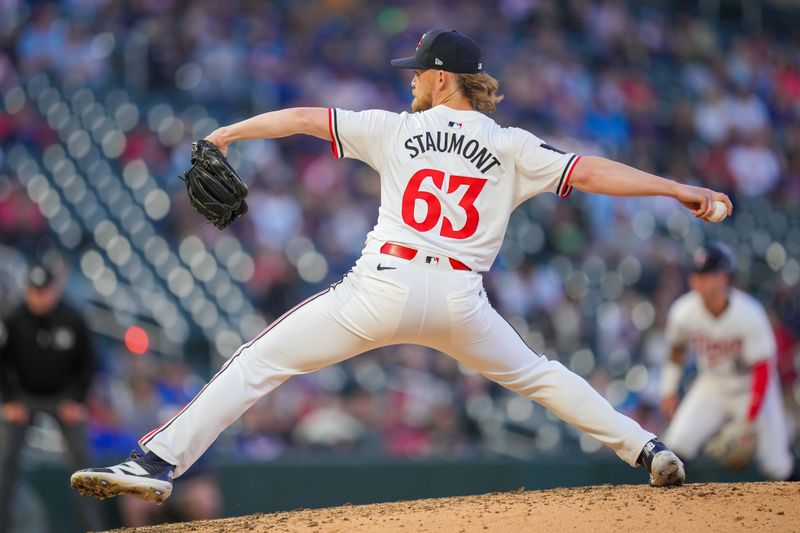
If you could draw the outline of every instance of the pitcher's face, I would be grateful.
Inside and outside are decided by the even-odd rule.
[[[432,107],[432,85],[429,73],[430,68],[423,70],[415,70],[411,85],[414,98],[412,102],[412,111],[416,112],[428,110]]]

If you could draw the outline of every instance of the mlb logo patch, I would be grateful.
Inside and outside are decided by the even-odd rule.
[[[448,124],[449,127],[457,129],[461,129],[463,125],[461,122],[459,122],[449,121]]]
[[[436,265],[440,264],[439,263],[439,257],[429,256],[427,256],[426,259],[426,263]]]

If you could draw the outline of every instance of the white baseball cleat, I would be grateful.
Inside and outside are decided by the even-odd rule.
[[[685,472],[683,462],[670,450],[662,443],[655,439],[653,439],[644,446],[639,458],[639,463],[647,469],[650,475],[650,486],[659,487],[681,485],[685,480]]]
[[[106,467],[82,469],[71,475],[70,486],[82,495],[90,495],[100,499],[105,499],[124,494],[131,495],[148,502],[160,504],[171,495],[174,466],[151,454],[142,455],[132,450],[129,459],[117,465]]]

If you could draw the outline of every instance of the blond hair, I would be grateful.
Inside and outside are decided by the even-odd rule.
[[[496,94],[499,92],[500,82],[487,73],[466,74],[460,73],[457,78],[459,88],[466,98],[469,99],[474,109],[480,112],[487,113],[491,113],[495,111],[498,103],[503,100],[504,96]]]

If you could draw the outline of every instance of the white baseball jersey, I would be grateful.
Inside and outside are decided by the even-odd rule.
[[[335,157],[349,157],[365,162],[379,173],[381,181],[381,201],[377,224],[366,240],[404,244],[457,259],[477,271],[488,271],[501,247],[511,212],[522,202],[542,192],[550,192],[566,198],[570,193],[569,178],[580,157],[553,148],[531,133],[518,128],[503,128],[481,112],[456,110],[440,105],[424,112],[399,114],[380,110],[358,112],[329,109],[332,149]]]
[[[703,372],[710,372],[718,376],[727,376],[734,377],[749,373],[749,368],[761,361],[775,356],[776,347],[774,335],[764,308],[752,297],[734,288],[730,288],[728,307],[718,316],[712,315],[705,306],[700,295],[692,291],[682,296],[674,302],[669,311],[666,328],[666,336],[669,343],[674,346],[687,346],[698,358],[698,371]]]
[[[678,408],[664,436],[664,443],[685,459],[693,459],[699,454],[704,444],[729,420],[744,418],[751,403],[752,373],[749,369],[758,362],[775,358],[776,346],[774,335],[764,308],[752,297],[732,287],[729,291],[729,305],[719,316],[712,315],[705,306],[700,295],[694,292],[687,293],[674,302],[668,314],[666,336],[671,346],[685,346],[697,356],[699,373]],[[784,480],[791,474],[794,462],[788,446],[788,434],[776,372],[770,367],[770,375],[762,406],[755,421],[757,436],[755,459],[762,472],[770,479]]]
[[[343,279],[286,312],[235,353],[200,393],[170,421],[141,438],[140,445],[176,466],[175,475],[180,476],[232,422],[256,401],[292,376],[308,373],[384,345],[411,343],[432,347],[504,386],[543,405],[572,426],[580,428],[612,448],[620,458],[634,466],[645,444],[655,436],[616,410],[585,381],[557,362],[535,353],[489,303],[479,271],[488,269],[498,253],[511,211],[524,200],[547,190],[565,197],[570,193],[569,178],[578,158],[549,147],[532,134],[513,128],[502,128],[482,113],[438,107],[417,114],[328,110],[334,156],[361,159],[380,173],[382,194],[378,223],[369,235],[362,257]],[[380,251],[387,241],[431,253],[405,258]],[[436,253],[461,262],[472,269],[455,268],[452,261],[439,261]]]

